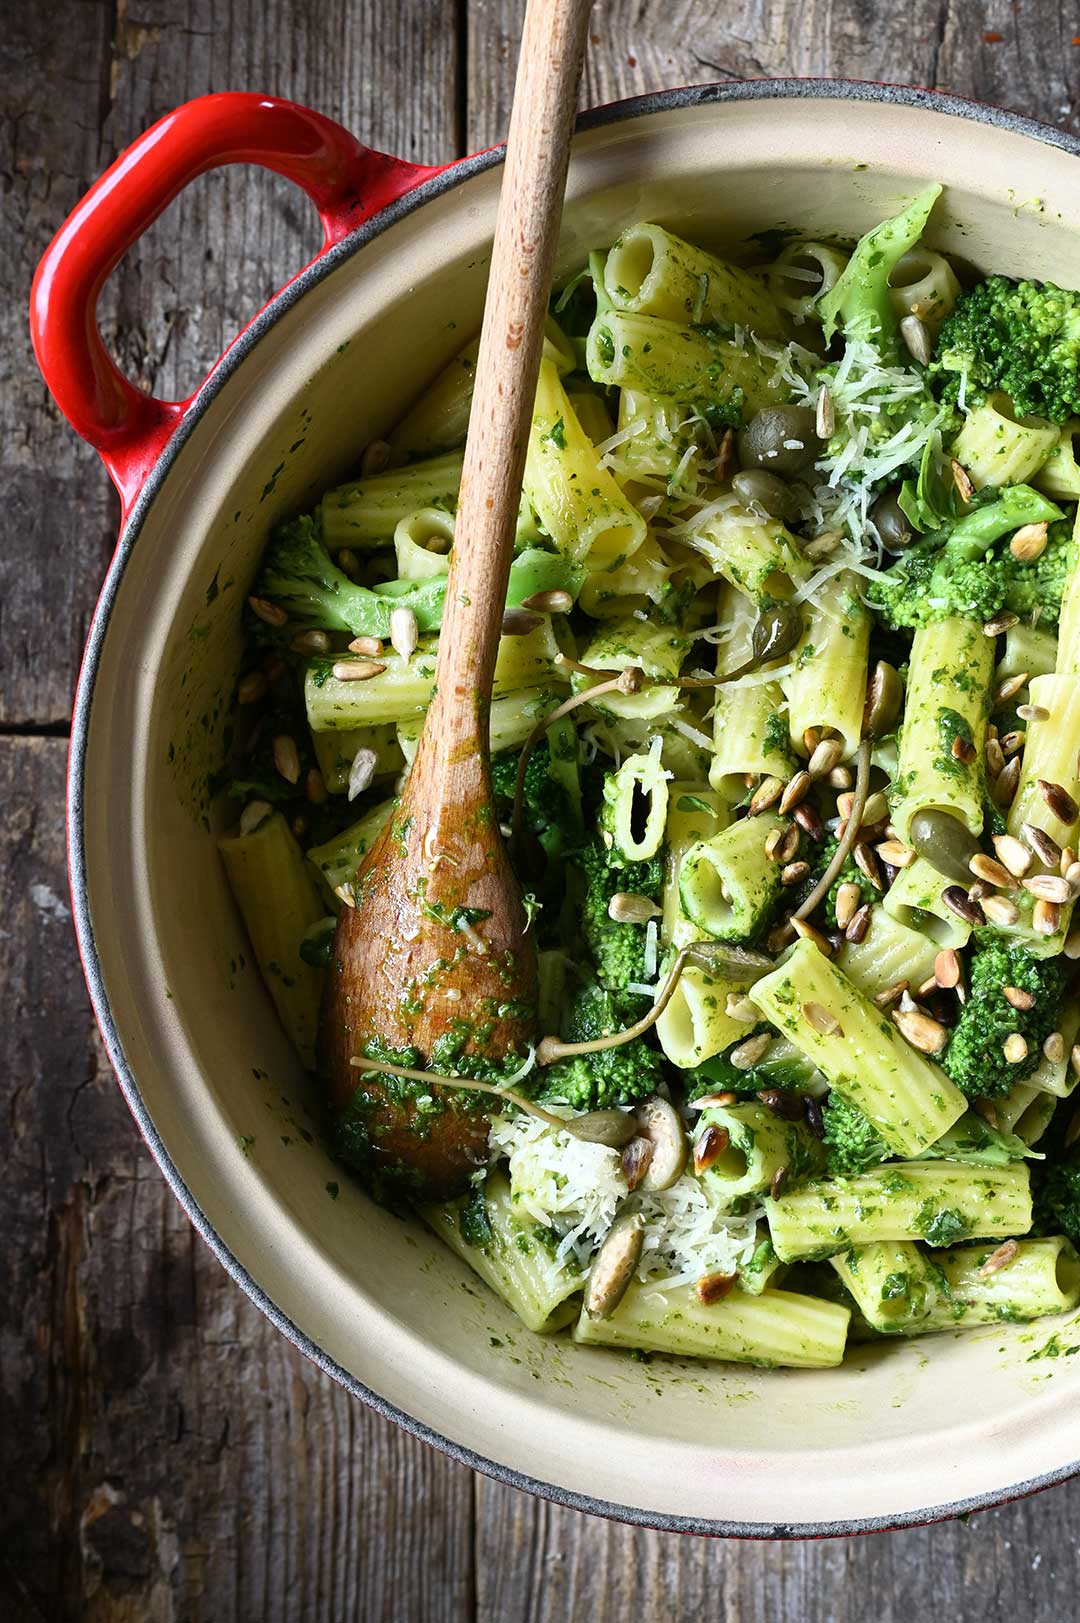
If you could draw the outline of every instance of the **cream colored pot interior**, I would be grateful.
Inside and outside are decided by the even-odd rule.
[[[164,1149],[222,1243],[278,1310],[344,1371],[425,1427],[493,1463],[566,1492],[656,1516],[770,1527],[900,1519],[1063,1471],[1080,1456],[1080,1360],[1042,1355],[1054,1328],[1061,1348],[1076,1351],[1074,1327],[994,1328],[856,1353],[842,1371],[798,1374],[631,1358],[534,1337],[422,1229],[377,1210],[317,1146],[306,1086],[258,978],[215,853],[204,781],[219,752],[240,649],[239,612],[269,526],[354,467],[359,447],[381,432],[478,325],[499,177],[498,167],[478,173],[397,222],[305,293],[253,346],[210,403],[154,498],[118,588],[94,689],[86,753],[84,810],[90,920],[118,1042]],[[566,267],[635,219],[656,220],[707,244],[728,246],[777,224],[855,236],[933,177],[949,184],[933,243],[984,267],[1077,283],[1080,204],[1078,159],[1013,132],[903,105],[799,98],[672,108],[590,130],[575,145],[562,247]]]

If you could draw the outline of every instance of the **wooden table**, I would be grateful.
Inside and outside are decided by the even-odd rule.
[[[113,1082],[90,1017],[71,935],[63,852],[63,785],[69,703],[87,623],[117,527],[117,505],[98,464],[51,408],[30,354],[23,312],[33,266],[57,225],[88,184],[137,133],[177,102],[211,90],[249,88],[291,96],[339,118],[375,147],[426,162],[490,145],[505,133],[520,9],[518,0],[120,0],[19,0],[5,12],[2,52],[4,187],[0,273],[7,283],[0,354],[5,527],[0,715],[0,833],[7,913],[0,933],[4,1253],[0,1268],[0,1610],[6,1618],[252,1623],[398,1623],[637,1618],[910,1623],[925,1616],[1055,1623],[1077,1615],[1079,1484],[952,1525],[848,1541],[744,1545],[641,1532],[552,1507],[473,1475],[363,1410],[277,1336],[196,1239],[142,1146]],[[1001,103],[1080,133],[1080,4],[1075,0],[829,0],[599,0],[582,100],[589,105],[659,87],[723,78],[830,73],[933,85]],[[173,206],[112,279],[103,302],[105,328],[127,373],[168,398],[186,394],[249,313],[317,246],[316,224],[283,181],[235,170],[206,177]]]

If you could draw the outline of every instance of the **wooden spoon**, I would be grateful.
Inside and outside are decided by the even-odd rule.
[[[356,906],[345,908],[336,931],[320,1022],[319,1065],[333,1111],[347,1114],[351,1159],[362,1151],[377,1191],[419,1199],[446,1199],[487,1159],[488,1116],[482,1095],[448,1087],[432,1089],[354,1067],[357,1055],[466,1071],[469,1059],[498,1064],[525,1053],[538,1028],[536,957],[521,896],[498,829],[489,771],[489,709],[569,153],[569,145],[591,0],[529,0],[524,25],[432,700],[411,772],[397,808],[356,875]]]

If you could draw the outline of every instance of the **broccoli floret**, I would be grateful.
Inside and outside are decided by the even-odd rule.
[[[1023,564],[1014,559],[1005,538],[1025,524],[1061,520],[1061,510],[1031,486],[1010,486],[993,500],[983,502],[949,528],[910,548],[872,585],[870,603],[893,627],[914,629],[931,621],[957,616],[984,623],[1009,604],[1018,613],[1030,613],[1037,603],[1048,622],[1057,620],[1068,561],[1069,540],[1056,540],[1047,563]]]
[[[660,855],[645,862],[617,864],[598,839],[583,848],[576,858],[585,875],[586,889],[581,918],[583,936],[594,960],[600,982],[607,988],[618,991],[633,983],[645,984],[650,979],[645,970],[646,925],[614,922],[607,911],[612,897],[619,892],[634,893],[658,902],[663,885],[663,863]]]
[[[1065,973],[1056,959],[1036,959],[1024,947],[991,940],[976,951],[971,963],[967,998],[941,1060],[945,1071],[969,1098],[1001,1098],[1038,1066],[1044,1040],[1056,1027],[1065,986]],[[1005,1040],[1015,1032],[1026,1039],[1027,1057],[1012,1063],[1004,1057]],[[1006,985],[1034,995],[1034,1005],[1028,1010],[1015,1008],[1004,995]]]
[[[1038,611],[1040,625],[1048,627],[1057,625],[1066,580],[1075,556],[1075,545],[1072,539],[1072,524],[1067,520],[1053,524],[1049,530],[1046,548],[1034,563],[1023,565],[1014,561],[1005,599],[1005,607],[1025,619]]]
[[[827,1149],[827,1170],[831,1176],[852,1176],[876,1166],[890,1157],[892,1151],[864,1113],[835,1093],[830,1093],[823,1109],[824,1136]]]
[[[618,1047],[559,1060],[540,1072],[540,1090],[536,1096],[543,1101],[565,1101],[578,1110],[598,1109],[631,1102],[654,1093],[664,1077],[661,1055],[640,1037]],[[638,1001],[610,991],[593,981],[581,988],[569,1005],[563,1029],[566,1041],[585,1042],[620,1031],[638,1019]]]
[[[580,810],[563,780],[553,773],[553,759],[548,739],[544,739],[531,753],[525,772],[523,808],[525,825],[539,840],[549,858],[559,855],[573,848],[579,842],[581,827]],[[514,799],[519,755],[517,751],[509,750],[492,757],[491,770],[493,790],[502,810],[508,813]]]
[[[1080,411],[1080,292],[1064,290],[1050,283],[1016,282],[995,274],[962,296],[942,327],[931,371],[944,397],[955,402],[963,382],[967,402],[974,403],[997,389],[1008,395],[1020,416],[1039,416],[1060,424]]]

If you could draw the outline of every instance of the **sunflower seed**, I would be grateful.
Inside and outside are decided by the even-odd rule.
[[[1039,779],[1038,786],[1046,803],[1054,817],[1063,824],[1070,826],[1075,823],[1080,815],[1080,810],[1075,799],[1062,785],[1055,782]]]
[[[995,804],[1003,807],[1011,803],[1015,795],[1020,775],[1021,757],[1017,755],[1007,762],[1001,772],[991,785],[991,794]]]
[[[543,616],[521,608],[508,608],[502,616],[501,632],[504,637],[514,637],[528,635],[543,623]]]
[[[900,332],[906,347],[914,360],[923,366],[928,366],[932,357],[933,347],[930,330],[918,315],[909,313],[900,320]],[[960,466],[954,462],[954,468]]]
[[[365,657],[380,658],[383,652],[383,644],[380,639],[370,636],[363,636],[353,639],[348,646],[348,651]]]
[[[961,499],[965,504],[970,503],[974,495],[974,485],[968,473],[955,458],[950,458],[951,473],[955,487]]]
[[[418,645],[418,624],[414,610],[405,606],[400,606],[392,611],[390,618],[390,641],[392,646],[402,660],[408,662]]]
[[[1018,1064],[1028,1057],[1028,1045],[1026,1039],[1018,1032],[1014,1032],[1007,1037],[1003,1045],[1003,1053],[1007,1062],[1011,1064]]]
[[[790,1121],[800,1121],[803,1117],[803,1100],[799,1094],[781,1089],[767,1089],[758,1091],[757,1098],[768,1108],[783,1119]]]
[[[269,686],[265,673],[259,669],[248,673],[239,681],[237,689],[237,701],[241,704],[248,704],[255,703],[265,697]]]
[[[1063,946],[1063,954],[1068,960],[1074,962],[1080,959],[1080,927],[1070,932]]]
[[[1049,720],[1050,713],[1044,706],[1028,703],[1017,706],[1016,714],[1019,718],[1031,722],[1037,721],[1042,722]]]
[[[368,680],[386,671],[386,664],[374,661],[358,659],[335,661],[332,667],[332,674],[335,679],[344,682]]]
[[[1046,936],[1053,936],[1060,927],[1061,915],[1061,905],[1044,899],[1039,899],[1035,903],[1032,913],[1032,927],[1035,933]]]
[[[982,880],[975,880],[968,888],[969,899],[982,903],[994,894],[994,887]]]
[[[766,776],[759,785],[748,805],[748,815],[755,816],[773,806],[783,793],[785,786],[780,778],[773,776]]]
[[[845,882],[838,887],[835,900],[835,913],[837,924],[841,929],[845,929],[861,905],[861,888],[857,883]]]
[[[273,758],[277,772],[290,783],[295,784],[299,781],[301,766],[299,755],[295,740],[286,734],[276,736],[273,742]]]
[[[567,614],[573,609],[573,599],[569,593],[560,589],[553,589],[538,592],[523,600],[520,607],[542,614]]]
[[[985,762],[987,771],[991,778],[996,778],[1004,768],[1005,758],[1001,744],[997,738],[988,738],[985,747]]]
[[[817,779],[825,776],[837,766],[843,755],[844,745],[841,739],[830,738],[822,740],[809,758],[806,769],[811,779]]]
[[[897,1002],[908,990],[908,981],[901,981],[874,994],[873,1001],[877,1007],[885,1009]]]
[[[957,885],[951,885],[944,888],[941,894],[942,901],[958,916],[974,926],[981,926],[986,923],[982,906],[977,900],[973,900],[963,888]]]
[[[650,1139],[642,1136],[636,1136],[622,1149],[621,1160],[622,1169],[628,1189],[631,1193],[638,1186],[648,1170],[653,1157],[654,1147]]]
[[[1048,1034],[1043,1044],[1042,1051],[1046,1059],[1052,1064],[1056,1065],[1061,1063],[1065,1058],[1066,1052],[1063,1034],[1055,1030]]]
[[[807,1023],[817,1032],[822,1035],[842,1034],[839,1022],[831,1012],[818,1002],[808,1001],[802,1004],[802,1014]]]
[[[806,920],[801,918],[793,918],[790,923],[799,937],[809,941],[826,957],[832,957],[833,948],[826,936]]]
[[[804,800],[812,785],[812,779],[808,770],[800,770],[792,778],[785,788],[779,802],[778,810],[780,815],[786,815]]]
[[[1013,557],[1020,563],[1030,563],[1038,559],[1046,548],[1048,536],[1048,525],[1046,521],[1026,525],[1017,530],[1010,540],[1009,549]]]
[[[1005,865],[982,852],[978,852],[969,860],[969,869],[979,879],[989,885],[1009,889],[1014,887],[1014,877]]]
[[[823,385],[820,390],[816,404],[815,413],[815,427],[818,438],[822,440],[829,440],[835,432],[836,422],[835,404],[831,393],[827,387]]]
[[[845,791],[850,790],[853,782],[851,770],[843,765],[835,768],[827,774],[825,781],[831,789]]]
[[[985,1120],[990,1127],[996,1131],[998,1130],[998,1119],[997,1112],[991,1101],[984,1098],[972,1099],[971,1106],[972,1110]]]
[[[781,874],[781,883],[786,887],[794,886],[803,882],[809,875],[811,871],[809,863],[802,861],[796,861],[785,866]]]
[[[729,993],[727,997],[725,1011],[728,1017],[745,1024],[757,1024],[760,1019],[760,1013],[754,1003],[744,995]]]
[[[994,1250],[978,1270],[979,1277],[985,1277],[993,1274],[1008,1266],[1015,1258],[1019,1250],[1019,1242],[1014,1238],[1005,1241]]]
[[[919,1051],[928,1054],[940,1053],[946,1044],[948,1034],[945,1027],[929,1016],[917,1010],[894,1010],[892,1018],[904,1039]]]
[[[730,1142],[730,1134],[727,1129],[711,1124],[705,1127],[695,1142],[693,1148],[694,1172],[701,1173],[707,1170],[727,1148]]]
[[[880,860],[895,868],[907,868],[915,859],[916,853],[898,840],[888,840],[879,844],[875,848],[876,854]]]
[[[240,834],[245,836],[251,834],[268,816],[272,815],[273,809],[269,803],[261,800],[250,801],[244,808],[239,819]]]
[[[729,1052],[728,1058],[731,1064],[740,1070],[749,1070],[761,1060],[767,1052],[773,1040],[772,1032],[765,1032],[748,1039]]]
[[[1021,881],[1023,887],[1040,900],[1060,905],[1067,903],[1072,899],[1072,889],[1067,880],[1056,874],[1028,876]]]
[[[844,932],[846,941],[857,945],[863,941],[870,929],[872,918],[872,911],[869,904],[864,904],[858,909],[849,922]]]
[[[804,730],[803,737],[803,745],[808,757],[811,756],[822,740],[822,734],[821,729],[814,727],[809,727]]]
[[[642,924],[660,915],[661,909],[645,896],[634,893],[617,892],[612,896],[608,906],[608,916],[616,923]]]
[[[787,827],[779,827],[770,831],[765,841],[764,850],[766,857],[770,860],[776,860],[779,847],[787,832]]]
[[[952,757],[963,764],[969,765],[977,759],[977,751],[974,744],[970,739],[958,735],[952,740],[951,751]]]
[[[1075,848],[1067,846],[1062,848],[1062,852],[1060,860],[1060,872],[1066,877],[1072,878],[1071,870],[1076,866],[1078,859]]]
[[[787,1165],[781,1165],[774,1173],[770,1183],[770,1195],[773,1200],[779,1200],[788,1180],[788,1169]]]
[[[348,577],[354,581],[358,579],[361,567],[357,554],[351,549],[342,549],[335,554],[335,561],[338,566]]]
[[[314,805],[324,804],[328,797],[328,793],[322,774],[317,768],[310,768],[305,776],[305,794],[308,801]]]
[[[1019,1010],[1026,1011],[1034,1007],[1036,1000],[1034,994],[1024,989],[1009,985],[1005,985],[1002,989],[1006,1001],[1013,1007]]]
[[[987,898],[981,903],[986,920],[1000,926],[1008,926],[1016,923],[1019,918],[1019,910],[1014,903],[1003,897],[994,895]]]
[[[1025,671],[1016,674],[1004,680],[994,692],[994,705],[999,706],[1004,705],[1023,689],[1029,679],[1029,673]]]
[[[251,595],[247,600],[250,607],[257,617],[265,623],[276,628],[282,627],[287,623],[288,615],[276,604],[266,599]]]
[[[688,1103],[688,1108],[696,1111],[700,1111],[711,1108],[728,1106],[737,1102],[737,1096],[733,1091],[725,1090],[699,1096]]]
[[[726,1274],[717,1272],[703,1276],[695,1284],[695,1294],[702,1305],[709,1306],[725,1298],[736,1285],[738,1278],[737,1273]]]
[[[369,443],[364,452],[361,461],[360,470],[362,478],[370,478],[382,472],[387,468],[390,457],[390,446],[385,440],[376,439]]]
[[[991,637],[995,637],[1007,631],[1018,623],[1018,615],[1007,611],[1003,611],[983,625],[984,634]]]
[[[348,801],[352,801],[368,788],[374,777],[377,768],[378,760],[376,751],[367,747],[361,747],[355,753],[350,769],[348,784]]]
[[[1001,862],[1013,877],[1021,878],[1030,870],[1032,863],[1032,854],[1020,840],[1011,835],[995,835],[992,842]]]
[[[798,805],[793,812],[793,820],[808,836],[815,843],[820,843],[824,840],[825,832],[824,825],[819,814],[813,806],[805,802]]]
[[[936,956],[934,963],[934,977],[938,986],[947,989],[955,988],[959,982],[961,972],[959,956],[953,948],[947,948],[940,951]]]
[[[1059,866],[1062,854],[1061,848],[1045,830],[1034,824],[1026,822],[1021,825],[1021,833],[1036,854],[1047,867],[1054,868]]]
[[[1000,741],[1005,756],[1009,758],[1018,753],[1023,748],[1026,741],[1026,731],[1022,729],[1014,729],[1003,735]]]
[[[790,920],[782,920],[770,930],[766,938],[766,950],[770,953],[778,953],[791,944],[796,934]]]
[[[856,864],[875,889],[882,892],[883,886],[879,866],[873,851],[866,842],[861,841],[854,846],[852,854]]]

